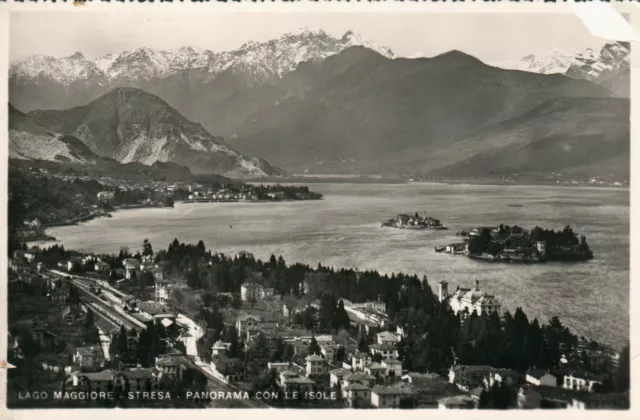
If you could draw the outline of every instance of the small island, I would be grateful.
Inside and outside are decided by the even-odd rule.
[[[499,262],[534,262],[557,261],[586,261],[593,258],[593,253],[589,247],[584,235],[579,236],[568,226],[560,231],[543,229],[537,226],[532,231],[520,227],[501,224],[496,227],[479,227],[457,233],[464,238],[464,242],[447,245],[446,247],[436,247],[436,252],[447,252],[460,255],[466,255],[471,258]]]
[[[440,220],[428,216],[422,217],[416,212],[414,216],[406,214],[400,214],[395,217],[397,218],[392,218],[382,223],[382,227],[391,227],[403,229],[414,229],[419,230],[423,229],[440,230],[444,230],[449,229],[441,225]]]

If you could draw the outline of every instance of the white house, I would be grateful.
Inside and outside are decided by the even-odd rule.
[[[171,294],[170,289],[170,280],[160,279],[156,278],[154,285],[154,295],[155,301],[160,303],[164,303],[169,300]]]
[[[474,289],[462,288],[458,288],[452,295],[448,295],[448,283],[444,281],[440,282],[439,289],[439,298],[441,302],[449,297],[449,304],[453,311],[457,313],[466,309],[470,314],[476,312],[479,316],[483,313],[489,314],[495,312],[499,312],[501,305],[495,296],[487,293],[479,289],[479,281],[476,280]]]
[[[330,378],[330,385],[333,387],[337,386],[340,383],[342,383],[343,377],[347,375],[348,374],[352,373],[351,370],[344,368],[337,368],[339,369],[334,369],[330,371],[329,370]]]
[[[402,362],[396,359],[391,359],[387,360],[383,360],[381,364],[385,369],[385,373],[389,376],[391,375],[391,372],[393,372],[393,376],[400,378],[402,375]]]
[[[387,368],[381,364],[379,363],[374,362],[367,364],[364,369],[364,372],[377,378],[380,377],[387,375]]]
[[[327,362],[332,362],[334,359],[336,354],[339,347],[336,344],[332,343],[323,343],[321,344],[320,345],[321,353],[324,357]]]
[[[306,372],[307,376],[317,375],[325,373],[327,369],[325,361],[322,357],[315,354],[312,354],[306,357]]]
[[[362,407],[367,406],[371,399],[371,389],[367,386],[363,384],[359,383],[354,383],[347,386],[343,391],[343,397],[347,402],[350,407]]]
[[[589,373],[585,373],[579,374],[576,373],[574,374],[565,375],[562,387],[566,389],[570,389],[574,390],[583,391],[593,392],[596,384],[602,385],[603,381],[602,376],[598,375],[594,375]]]
[[[139,260],[134,258],[128,258],[123,261],[123,265],[125,269],[125,278],[128,280],[132,278],[133,274],[140,270],[140,268],[141,264]]]
[[[396,345],[400,340],[400,339],[397,335],[393,333],[388,331],[383,331],[385,332],[378,333],[376,337],[377,337],[377,343],[381,345]]]
[[[274,289],[265,287],[257,283],[252,282],[250,283],[245,283],[241,285],[241,299],[246,302],[259,300],[270,297],[274,296]]]
[[[400,403],[403,398],[409,398],[413,396],[415,392],[412,386],[408,384],[400,382],[391,386],[382,386],[378,385],[372,388],[371,393],[371,404],[377,408],[396,408],[400,406]]]
[[[374,376],[361,372],[353,372],[347,374],[343,376],[342,380],[342,384],[343,390],[350,385],[355,383],[359,383],[363,384],[367,386],[371,386],[375,383],[376,379]]]
[[[366,365],[370,364],[372,360],[370,355],[369,354],[357,352],[352,357],[352,368],[355,370],[363,371],[364,370]]]
[[[393,345],[389,344],[374,344],[369,347],[372,355],[379,354],[381,355],[383,360],[397,359],[399,356],[397,348]]]
[[[525,378],[526,382],[538,386],[547,386],[556,387],[557,385],[557,377],[544,370],[539,369],[535,369],[527,372]]]
[[[365,303],[365,308],[373,311],[385,313],[386,311],[386,305],[384,302],[380,301],[371,301]]]

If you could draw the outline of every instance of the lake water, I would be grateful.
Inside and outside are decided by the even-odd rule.
[[[406,184],[311,184],[311,189],[325,195],[321,201],[269,203],[223,203],[177,204],[174,209],[145,209],[116,212],[112,218],[100,218],[81,225],[55,228],[48,231],[68,248],[96,252],[118,252],[122,245],[134,251],[140,249],[144,238],[148,238],[156,249],[166,248],[175,237],[188,244],[203,240],[207,248],[226,253],[246,250],[263,259],[273,254],[283,256],[286,261],[373,270],[389,273],[399,271],[427,276],[434,291],[439,280],[447,280],[454,291],[457,285],[471,287],[478,278],[482,289],[497,296],[505,309],[523,308],[528,316],[546,320],[555,314],[576,333],[619,346],[629,339],[629,189],[619,189],[530,186],[476,186],[413,183]],[[596,258],[586,263],[554,263],[524,265],[488,263],[434,252],[434,247],[456,241],[455,232],[468,227],[514,223],[530,229],[536,225],[546,228],[561,229],[568,223],[575,231],[585,233]],[[381,222],[402,212],[411,213],[417,211],[438,218],[451,229],[447,231],[409,231],[381,227]],[[510,203],[523,207],[508,207]]]

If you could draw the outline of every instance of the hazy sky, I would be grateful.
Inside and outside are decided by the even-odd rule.
[[[10,59],[19,59],[37,52],[57,57],[67,56],[79,51],[91,58],[146,46],[156,49],[168,49],[189,45],[217,51],[232,50],[251,40],[260,41],[270,39],[299,28],[322,29],[330,35],[340,36],[349,29],[389,48],[400,56],[423,55],[429,57],[455,48],[487,61],[519,58],[532,53],[544,53],[552,49],[569,49],[600,48],[606,40],[594,37],[578,18],[571,14],[468,14],[313,13],[183,13],[157,14],[146,12],[140,13],[68,12],[49,13],[22,12],[12,14],[10,32]]]

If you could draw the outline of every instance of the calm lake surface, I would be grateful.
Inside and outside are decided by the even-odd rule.
[[[275,203],[221,203],[177,204],[174,209],[141,209],[116,212],[112,218],[100,218],[81,225],[53,228],[49,232],[67,248],[102,253],[117,253],[123,245],[134,251],[140,249],[144,238],[148,238],[156,250],[167,247],[174,238],[186,243],[194,243],[202,239],[207,248],[230,254],[245,249],[264,259],[273,254],[283,256],[288,263],[299,262],[386,272],[404,272],[427,276],[435,291],[440,280],[448,280],[450,291],[458,285],[472,287],[475,280],[479,279],[481,289],[496,295],[505,309],[523,308],[528,316],[546,320],[556,315],[576,333],[618,346],[624,345],[629,338],[629,222],[630,198],[628,189],[585,188],[534,186],[490,186],[414,183],[406,184],[311,184],[310,188],[325,195],[323,200]],[[552,263],[525,265],[488,263],[434,252],[434,247],[456,241],[455,233],[464,228],[501,223],[517,224],[530,229],[537,225],[546,228],[561,229],[567,225],[586,235],[596,259],[584,263]],[[381,222],[399,213],[416,211],[438,218],[451,229],[447,231],[409,231],[381,227]],[[510,203],[524,207],[507,207]]]

